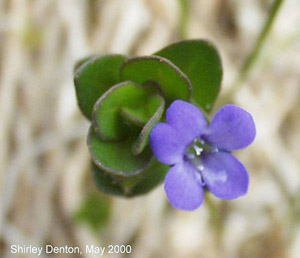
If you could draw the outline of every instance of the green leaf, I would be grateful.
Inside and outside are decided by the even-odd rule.
[[[143,128],[151,117],[155,114],[157,110],[160,106],[162,101],[164,102],[164,98],[163,100],[161,100],[162,98],[160,94],[156,90],[152,92],[148,90],[149,85],[144,88],[149,91],[148,92],[149,97],[146,102],[136,109],[128,108],[130,107],[125,107],[121,108],[121,114],[122,118],[130,124],[132,124]]]
[[[74,217],[75,221],[87,223],[90,227],[93,230],[97,232],[102,228],[108,223],[111,211],[110,209],[110,205],[108,199],[98,193],[93,193],[86,197],[86,198],[83,202],[80,208],[77,212]]]
[[[122,196],[126,196],[126,194],[121,184],[119,183],[121,182],[119,178],[115,176],[111,176],[109,173],[102,170],[93,163],[92,162],[92,167],[93,177],[96,185],[98,189],[107,194],[110,194]]]
[[[191,85],[189,80],[186,76],[182,71],[167,59],[156,56],[145,56],[141,57],[130,58],[126,61],[121,68],[121,78],[124,80],[130,80],[140,84],[148,84],[155,85],[160,88],[160,90],[163,94],[169,103],[177,99],[189,100],[191,93]]]
[[[101,191],[107,194],[110,194],[127,197],[134,197],[148,192],[162,183],[169,168],[169,167],[160,163],[154,158],[150,166],[139,175],[127,178],[120,178],[110,175],[106,172],[100,169],[94,164],[92,164],[92,169],[96,186]]]
[[[146,170],[143,172],[142,177],[139,182],[138,182],[128,194],[131,197],[147,193],[148,192],[162,183],[165,177],[165,176],[169,169],[169,167],[160,163],[155,159],[154,159],[151,166]]]
[[[148,118],[148,116],[145,112],[145,109],[142,108],[138,109],[133,109],[128,107],[124,107],[120,109],[120,114],[124,121],[129,122],[127,123],[132,124],[139,127],[143,127],[147,122]]]
[[[92,116],[92,110],[95,103],[100,96],[112,86],[120,82],[120,68],[126,59],[126,57],[121,55],[109,55],[105,56],[92,58],[78,65],[80,66],[76,69],[74,81],[76,90],[77,100],[80,108],[83,114],[90,120]]]
[[[100,168],[106,171],[111,173],[113,175],[126,177],[139,174],[148,167],[151,161],[152,155],[150,148],[146,148],[141,154],[136,156],[132,154],[132,146],[135,140],[135,137],[130,135],[122,141],[118,142],[113,142],[105,141],[98,137],[94,131],[92,126],[89,131],[88,140],[88,145],[91,156],[94,163]]]
[[[73,72],[76,73],[77,70],[84,64],[88,61],[94,59],[98,57],[95,55],[90,55],[88,56],[83,58],[79,60],[75,63]]]
[[[192,97],[195,102],[206,111],[209,111],[212,107],[219,92],[222,78],[222,66],[220,57],[217,50],[210,42],[202,40],[186,40],[170,45],[154,54],[168,59],[184,72],[190,80],[193,88]]]
[[[99,98],[94,107],[93,114],[93,125],[96,132],[102,139],[109,140],[118,140],[128,136],[127,135],[133,130],[126,124],[125,124],[121,114],[121,109],[126,107],[137,110],[144,105],[149,97],[146,90],[141,86],[135,83],[127,81],[118,84],[114,86],[107,91]]]
[[[163,114],[165,105],[165,100],[159,95],[157,95],[153,97],[151,102],[151,106],[157,106],[157,107],[156,111],[143,128],[139,135],[139,136],[133,147],[133,153],[136,155],[140,154],[144,149],[147,146],[150,133],[155,124],[159,122]]]

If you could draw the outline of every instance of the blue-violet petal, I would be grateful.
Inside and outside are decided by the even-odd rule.
[[[183,141],[182,142],[181,134],[171,126],[164,123],[160,123],[155,126],[151,132],[149,142],[153,153],[157,160],[162,163],[168,165],[172,165],[182,161],[186,147]]]
[[[230,154],[225,152],[216,152],[202,155],[201,160],[203,166],[203,170],[201,172],[205,183],[210,192],[214,194],[218,198],[226,200],[234,199],[241,196],[246,194],[248,189],[249,180],[248,173],[246,169],[239,160]]]
[[[191,104],[180,100],[175,100],[166,111],[166,115],[167,123],[171,125],[182,134],[182,137],[185,143],[190,143],[196,138],[200,136],[204,131],[207,125],[205,118],[199,109]]]
[[[218,111],[214,117],[209,125],[207,134],[203,138],[211,145],[227,151],[232,151],[244,148],[253,142],[255,137],[256,133],[255,125],[252,116],[248,112],[236,106],[232,105],[226,105]]]
[[[191,211],[196,209],[202,204],[204,196],[204,191],[200,179],[201,178],[197,179],[197,170],[191,165],[187,162],[183,162],[178,164],[177,164],[170,169],[166,177],[164,186],[166,193],[168,199],[170,203],[174,208],[182,210]]]

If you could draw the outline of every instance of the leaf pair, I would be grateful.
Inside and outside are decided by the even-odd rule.
[[[78,63],[75,70],[75,82],[77,98],[81,111],[92,123],[88,138],[88,144],[93,162],[94,177],[97,185],[104,192],[126,196],[133,196],[147,192],[157,185],[163,180],[167,167],[158,163],[152,156],[148,143],[148,138],[153,126],[161,120],[165,109],[173,100],[180,99],[197,103],[204,111],[209,111],[213,104],[218,93],[222,76],[221,62],[218,54],[214,47],[206,41],[196,40],[177,42],[165,48],[151,56],[146,56],[130,58],[120,55],[111,55],[87,58]]]

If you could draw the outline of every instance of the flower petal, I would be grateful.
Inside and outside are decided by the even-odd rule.
[[[176,163],[181,162],[183,158],[186,146],[182,140],[180,133],[171,126],[167,124],[163,123],[158,123],[152,130],[150,134],[150,138],[149,142],[154,155],[157,159],[160,162],[167,165],[172,165]]]
[[[203,138],[210,144],[224,150],[228,151],[232,151],[244,148],[250,144],[251,144],[255,137],[256,133],[255,125],[252,116],[246,111],[236,106],[232,105],[225,105],[222,109],[218,111],[209,125],[207,134]]]
[[[174,208],[182,210],[191,211],[196,209],[202,204],[204,196],[204,191],[202,186],[200,177],[197,179],[197,173],[199,173],[195,168],[185,161],[184,163],[177,164],[170,169],[166,177],[164,186],[166,193],[168,199],[170,203]]]
[[[192,142],[195,138],[200,136],[204,131],[207,125],[205,118],[199,109],[191,104],[180,100],[175,100],[166,111],[166,115],[167,123],[171,125],[181,133],[185,142],[188,143]]]
[[[204,181],[208,189],[216,196],[221,199],[227,200],[234,199],[241,196],[246,194],[248,189],[249,179],[248,174],[246,169],[235,157],[228,153],[224,152],[217,152],[219,153],[204,154],[201,159],[203,167],[204,168],[201,173]]]

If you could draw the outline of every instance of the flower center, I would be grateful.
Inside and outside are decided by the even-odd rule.
[[[204,167],[201,161],[201,153],[202,155],[204,154],[215,153],[219,151],[217,147],[213,147],[208,144],[200,137],[195,139],[194,140],[188,147],[185,153],[184,158],[189,162],[196,168],[199,173],[200,179],[203,185],[204,184],[203,177],[202,179],[201,171],[203,171]]]
[[[192,160],[196,158],[201,156],[202,153],[206,154],[210,153],[214,153],[219,151],[218,148],[214,147],[213,147],[208,144],[200,137],[198,138],[196,138],[188,147],[185,153],[185,158],[189,160]]]

